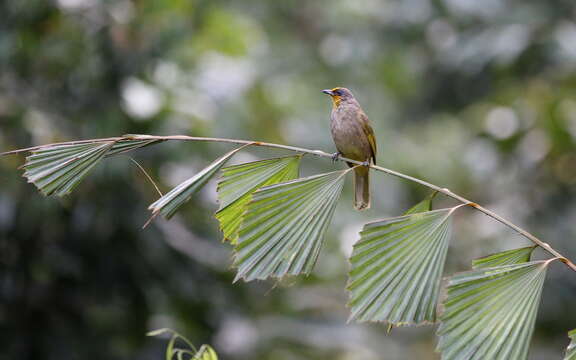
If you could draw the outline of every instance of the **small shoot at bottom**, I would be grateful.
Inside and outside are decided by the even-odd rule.
[[[184,359],[195,360],[218,360],[217,354],[210,345],[204,344],[198,349],[185,337],[173,330],[168,328],[164,328],[156,330],[147,333],[147,336],[159,336],[165,334],[170,334],[171,336],[167,346],[165,360],[171,360],[175,359],[180,360]],[[178,343],[182,343],[185,347],[179,347]]]

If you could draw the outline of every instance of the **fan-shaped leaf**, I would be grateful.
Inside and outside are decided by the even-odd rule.
[[[352,266],[348,288],[350,292],[351,319],[362,321],[386,321],[395,325],[430,322],[436,321],[436,309],[442,272],[447,252],[451,228],[451,215],[457,207],[407,215],[386,219],[366,224],[360,234],[361,238],[354,246],[351,262]]]
[[[572,329],[568,334],[568,335],[571,340],[570,344],[569,345],[566,350],[566,354],[565,355],[564,360],[576,360],[576,329]]]
[[[31,155],[27,156],[25,164],[21,167],[25,170],[23,175],[45,195],[52,195],[63,196],[69,194],[88,174],[91,169],[100,162],[102,158],[125,152],[161,141],[152,139],[135,139],[127,138],[119,140],[110,139],[77,143],[47,145],[31,151]]]
[[[246,205],[250,200],[251,194],[259,188],[265,186],[292,180],[298,177],[299,162],[302,156],[293,156],[262,160],[253,162],[230,166],[222,169],[222,176],[218,185],[218,191],[220,207],[215,216],[219,220],[221,229],[226,240],[230,240],[234,244],[237,240],[237,232],[242,219],[243,212]]]
[[[344,175],[350,170],[344,170],[304,178],[261,188],[253,193],[251,201],[246,207],[235,251],[235,264],[238,268],[237,280],[241,278],[247,281],[255,279],[264,279],[270,276],[278,277],[310,272],[317,259],[325,232],[334,212],[344,181]]]
[[[43,147],[33,151],[26,159],[25,165],[21,166],[25,169],[24,176],[40,190],[45,195],[52,195],[63,196],[68,194],[85,178],[88,173],[108,152],[114,144],[113,140],[106,142],[99,142],[78,144],[54,145]]]
[[[479,269],[454,275],[449,281],[446,300],[444,304],[444,312],[441,316],[441,325],[438,330],[439,338],[438,348],[442,354],[442,359],[449,360],[478,360],[507,359],[521,360],[527,357],[529,343],[533,330],[546,271],[549,261],[538,261]]]
[[[160,214],[168,219],[172,217],[181,206],[189,200],[191,196],[203,187],[226,162],[238,151],[246,146],[242,146],[229,152],[216,160],[198,173],[181,183],[149,206],[148,209],[152,211],[153,217]]]
[[[472,265],[473,269],[479,269],[493,267],[497,266],[514,264],[523,263],[529,261],[532,253],[536,246],[530,246],[528,247],[514,249],[497,253],[484,257],[473,260]]]

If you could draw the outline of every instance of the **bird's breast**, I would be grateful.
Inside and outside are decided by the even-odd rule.
[[[361,110],[353,106],[342,105],[333,109],[331,113],[331,131],[333,139],[337,149],[345,157],[360,161],[365,161],[369,159],[371,155],[370,144],[363,128],[363,124],[360,119]]]

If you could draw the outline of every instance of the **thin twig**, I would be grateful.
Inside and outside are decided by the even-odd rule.
[[[50,146],[59,145],[71,145],[85,143],[110,141],[133,140],[160,140],[197,141],[218,142],[240,144],[250,144],[254,146],[259,146],[282,149],[292,151],[309,154],[321,157],[333,158],[333,155],[320,150],[315,150],[285,145],[263,142],[257,142],[246,140],[219,138],[197,137],[182,135],[163,136],[141,135],[125,135],[121,137],[98,139],[76,141],[43,145],[1,153],[1,156],[31,151]],[[495,213],[451,191],[428,182],[384,167],[373,165],[368,166],[377,171],[383,172],[424,186],[441,193],[475,209],[485,214],[510,228],[542,248],[568,266],[574,271],[576,271],[576,265],[545,242],[539,239],[539,238]],[[363,162],[343,157],[338,157],[338,160],[358,165],[365,165]]]
[[[153,186],[161,198],[163,195],[159,188],[152,178],[147,172],[135,159],[130,156],[127,156],[140,170],[145,176]]]

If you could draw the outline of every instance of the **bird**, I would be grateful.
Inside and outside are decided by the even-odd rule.
[[[337,150],[333,157],[335,161],[339,156],[363,162],[362,167],[355,164],[347,163],[349,167],[354,167],[354,185],[355,189],[354,206],[357,210],[365,210],[370,208],[370,200],[369,167],[370,163],[376,164],[377,145],[373,129],[367,116],[350,90],[343,87],[334,87],[336,88],[322,90],[323,93],[331,96],[333,106],[330,115],[330,124],[331,134]]]

